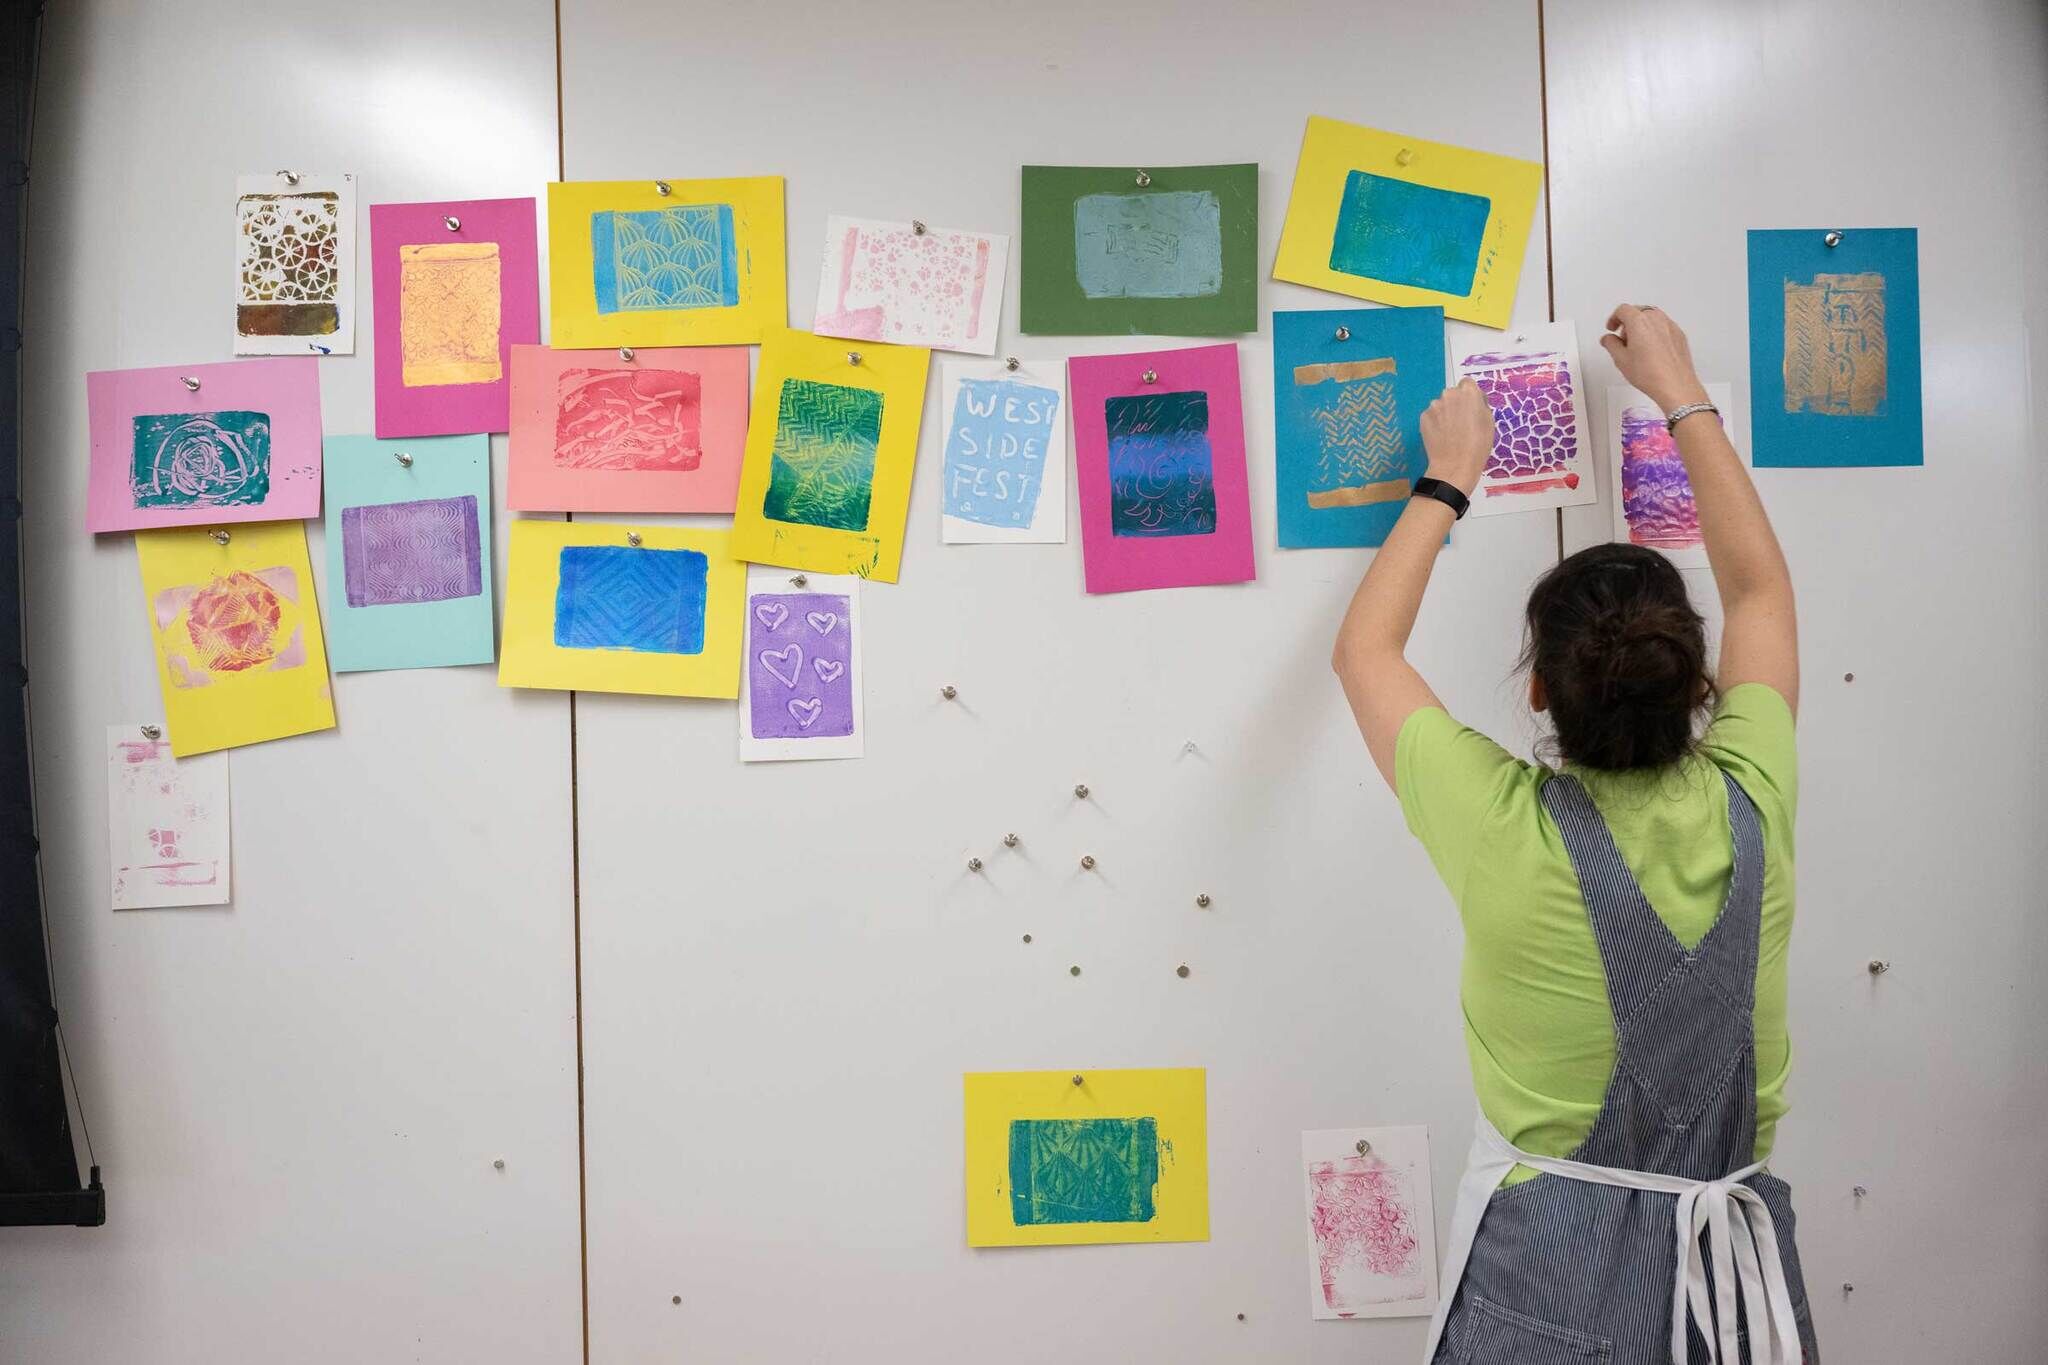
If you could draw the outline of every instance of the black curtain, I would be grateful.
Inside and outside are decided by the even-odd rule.
[[[67,1111],[44,920],[27,725],[28,678],[22,640],[20,377],[23,337],[22,284],[31,109],[42,5],[28,0],[0,0],[0,202],[0,1225],[49,1224],[99,1225],[104,1222],[104,1198],[94,1166],[90,1186],[82,1186]]]

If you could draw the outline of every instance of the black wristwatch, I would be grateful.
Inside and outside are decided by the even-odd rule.
[[[1448,482],[1427,476],[1416,479],[1413,488],[1413,496],[1434,498],[1454,510],[1454,519],[1462,519],[1470,507],[1470,500],[1465,494]]]

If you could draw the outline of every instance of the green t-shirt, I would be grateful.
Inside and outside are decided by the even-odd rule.
[[[1602,963],[1570,858],[1538,795],[1552,771],[1520,760],[1438,708],[1424,708],[1406,719],[1397,741],[1396,787],[1410,831],[1421,841],[1459,908],[1466,934],[1461,989],[1470,1063],[1480,1109],[1511,1143],[1538,1155],[1566,1157],[1590,1134],[1617,1058]],[[1624,772],[1569,768],[1589,793],[1650,904],[1680,942],[1694,947],[1713,925],[1726,895],[1732,860],[1727,791],[1716,770],[1732,775],[1758,808],[1766,851],[1754,1017],[1757,1072],[1757,1160],[1769,1156],[1784,1100],[1791,1053],[1786,1028],[1787,953],[1793,916],[1796,755],[1793,716],[1781,693],[1754,682],[1730,688],[1696,755],[1664,769]]]

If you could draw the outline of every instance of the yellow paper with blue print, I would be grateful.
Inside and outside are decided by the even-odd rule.
[[[498,677],[500,686],[719,698],[738,697],[746,567],[732,556],[729,532],[669,527],[521,520],[511,523],[504,626]]]
[[[964,1078],[965,1150],[968,1240],[971,1247],[1206,1241],[1209,1235],[1206,1135],[1206,1072],[1198,1068],[968,1073]]]
[[[302,521],[239,524],[227,529],[185,528],[137,531],[135,543],[173,754],[182,757],[334,727],[335,719],[326,652]]]
[[[1497,328],[1509,325],[1542,179],[1541,164],[1311,116],[1307,123],[1272,278],[1393,305],[1442,307],[1448,317]]]
[[[838,340],[780,328],[763,338],[733,525],[734,553],[751,562],[893,582],[898,578],[930,356],[928,349]]]
[[[550,341],[555,348],[737,344],[758,342],[765,330],[787,325],[787,300],[783,181],[779,176],[732,179],[553,183],[548,186]]]

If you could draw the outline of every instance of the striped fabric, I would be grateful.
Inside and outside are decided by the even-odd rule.
[[[1617,1039],[1616,1066],[1593,1130],[1571,1160],[1706,1181],[1751,1164],[1755,1137],[1755,1051],[1752,1018],[1761,921],[1763,843],[1755,807],[1726,773],[1734,863],[1726,900],[1714,926],[1692,951],[1677,941],[1642,894],[1585,788],[1567,775],[1546,782],[1541,796],[1573,862],[1604,965]],[[1444,1365],[1535,1365],[1592,1360],[1628,1365],[1669,1365],[1676,1252],[1671,1240],[1674,1196],[1594,1184],[1548,1174],[1497,1191],[1487,1207],[1435,1359]],[[1789,1186],[1766,1172],[1747,1180],[1772,1212],[1808,1365],[1819,1362],[1796,1251]],[[1696,1321],[1690,1332],[1689,1365],[1708,1360],[1707,1345]],[[1745,1330],[1740,1365],[1750,1362]]]

